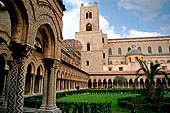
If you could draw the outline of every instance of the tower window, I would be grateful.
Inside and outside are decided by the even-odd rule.
[[[90,43],[87,43],[87,51],[90,51]]]
[[[103,53],[103,57],[105,60],[105,53]]]
[[[104,43],[104,38],[102,38],[102,43]]]
[[[121,55],[121,48],[118,48],[118,54]]]
[[[86,13],[86,19],[88,19],[88,13]]]
[[[161,46],[158,46],[158,52],[161,53],[162,53],[162,49]]]
[[[86,31],[92,31],[92,26],[89,22],[86,26]]]
[[[89,16],[89,18],[92,18],[92,13],[90,11]]]
[[[92,18],[92,12],[89,12],[89,10],[86,14],[86,19],[91,18]]]
[[[86,66],[89,66],[89,61],[86,61]]]
[[[152,54],[152,50],[151,47],[148,47],[148,53],[151,54]]]

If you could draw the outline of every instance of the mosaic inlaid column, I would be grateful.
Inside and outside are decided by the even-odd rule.
[[[16,43],[14,43],[9,47],[12,52],[12,54],[13,60],[9,61],[9,73],[10,73],[8,77],[8,87],[7,104],[7,113],[23,113],[24,96],[25,80],[25,61],[27,58],[29,54],[32,49],[30,46],[18,44]]]
[[[15,102],[16,106],[15,109],[16,113],[23,113],[23,109],[24,99],[24,95],[25,81],[25,75],[26,75],[25,71],[26,73],[25,68],[25,62],[23,61],[19,61],[18,64],[18,76],[17,83],[16,98],[16,104]]]

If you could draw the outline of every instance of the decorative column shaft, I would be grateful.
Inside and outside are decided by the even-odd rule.
[[[29,57],[27,57],[30,52],[32,49],[32,48],[26,45],[16,44],[18,43],[13,43],[12,46],[9,47],[12,52],[12,56],[14,60],[13,60],[9,62],[10,66],[9,74],[10,72],[8,79],[9,77],[8,84],[8,94],[7,109],[7,113],[23,113],[24,96],[25,80],[25,60]]]
[[[43,59],[44,66],[45,68],[44,83],[43,96],[42,105],[40,109],[39,108],[39,113],[58,113],[62,112],[56,107],[56,76],[54,67],[55,61],[55,60],[47,58],[45,59]]]

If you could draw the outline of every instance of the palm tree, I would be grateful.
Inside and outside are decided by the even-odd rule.
[[[150,70],[144,61],[139,59],[137,59],[138,63],[139,61],[140,67],[136,72],[137,78],[135,80],[135,85],[139,77],[144,76],[145,76],[148,81],[148,83],[146,85],[146,91],[145,96],[148,101],[153,102],[157,101],[158,97],[157,98],[155,87],[156,89],[155,84],[154,80],[156,75],[163,75],[165,76],[165,80],[166,79],[170,80],[169,79],[166,73],[160,70],[163,68],[159,67],[162,65],[158,63],[154,64],[151,61],[150,66]]]

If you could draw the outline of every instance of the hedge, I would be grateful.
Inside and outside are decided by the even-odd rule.
[[[56,98],[59,98],[64,97],[69,95],[80,94],[105,94],[109,93],[114,94],[141,94],[143,93],[145,89],[124,89],[126,88],[122,89],[117,89],[113,88],[107,89],[102,88],[104,89],[84,89],[73,91],[64,92],[60,92],[56,93]],[[42,96],[43,95],[39,96],[28,97],[24,99],[24,106],[28,107],[39,108],[42,102]],[[170,92],[170,89],[165,89],[165,92],[166,94]]]
[[[95,103],[79,102],[57,102],[56,104],[58,108],[61,108],[59,109],[63,112],[61,113],[111,113],[111,102],[109,103]]]
[[[144,97],[138,96],[136,97],[128,97],[118,98],[117,103],[118,101],[118,106],[122,108],[133,110],[135,110],[136,113],[154,113],[156,112],[159,113],[157,112],[162,113],[169,113],[170,103],[170,97],[166,97],[162,100],[163,101],[156,104],[150,103],[146,101],[144,101]]]

